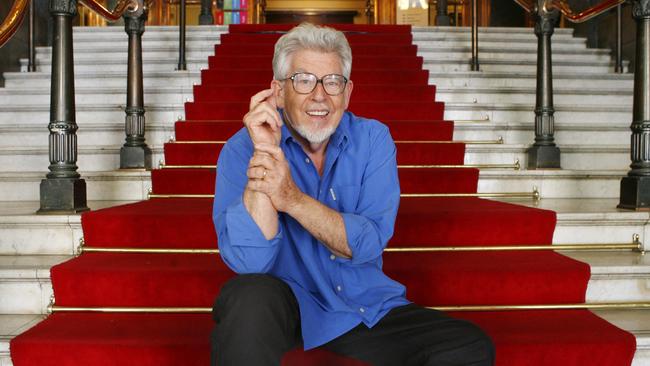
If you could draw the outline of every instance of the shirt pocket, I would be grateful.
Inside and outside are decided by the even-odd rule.
[[[351,213],[355,212],[359,199],[360,189],[360,185],[334,185],[328,188],[327,197],[327,202],[329,207],[338,211],[338,212]]]

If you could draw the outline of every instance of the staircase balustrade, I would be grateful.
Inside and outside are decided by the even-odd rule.
[[[626,177],[622,178],[620,188],[620,199],[618,207],[626,209],[646,210],[650,209],[650,53],[650,0],[633,0],[632,16],[636,22],[636,54],[634,80],[633,109],[633,120],[631,126],[631,168]]]
[[[616,57],[615,72],[620,73],[624,73],[622,62],[622,5],[619,4],[616,8]]]
[[[186,47],[186,0],[180,0],[179,7],[179,55],[178,60],[177,71],[183,71],[187,70],[185,53]]]
[[[478,13],[477,4],[478,0],[471,0],[472,2],[471,30],[471,71],[479,71],[478,48],[478,23],[477,19]]]
[[[36,72],[35,57],[34,28],[35,24],[34,19],[35,12],[34,5],[34,1],[30,1],[28,13],[28,72]]]
[[[214,24],[214,18],[212,12],[212,0],[201,0],[201,11],[199,17],[199,25],[210,25]]]
[[[536,89],[535,120],[535,143],[527,150],[528,158],[528,169],[553,168],[560,168],[560,150],[554,142],[554,110],[553,99],[552,66],[551,38],[556,23],[559,18],[559,11],[553,8],[549,9],[544,6],[544,0],[538,0],[534,14],[535,26],[534,30],[538,40],[537,55]]]
[[[147,7],[142,6],[137,10],[124,13],[125,30],[129,37],[128,46],[127,99],[125,126],[126,140],[120,151],[120,168],[140,168],[151,169],[151,158],[152,152],[145,142],[145,113],[143,91],[142,39],[142,35],[145,30],[145,22],[147,18]]]
[[[52,51],[51,92],[50,121],[48,128],[50,132],[49,139],[49,147],[50,171],[40,185],[40,213],[79,212],[88,210],[86,199],[86,184],[77,171],[77,128],[75,113],[75,102],[73,56],[72,27],[72,19],[76,14],[77,0],[50,0],[49,7],[53,22]]]

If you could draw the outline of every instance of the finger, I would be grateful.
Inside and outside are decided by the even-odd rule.
[[[284,160],[284,156],[283,152],[281,148],[277,146],[265,143],[260,143],[256,145],[255,146],[255,151],[257,152],[261,152],[266,153],[270,155],[275,159],[279,161],[280,161]]]
[[[268,98],[269,96],[273,95],[273,89],[265,89],[252,96],[250,100],[249,109],[253,109],[256,105],[262,102]]]
[[[264,179],[267,174],[267,169],[263,167],[257,166],[253,167],[252,167],[247,170],[247,174],[248,178],[255,179]]]
[[[267,170],[274,170],[275,166],[275,159],[268,155],[261,154],[257,154],[252,157],[252,158],[249,163],[249,168],[260,167]]]
[[[246,126],[253,127],[262,125],[268,123],[272,130],[276,130],[279,125],[281,126],[280,117],[277,111],[271,107],[268,103],[263,103],[257,105],[254,109],[248,112],[244,117],[244,123]]]
[[[267,190],[268,184],[268,183],[263,180],[249,180],[247,186],[250,190],[257,192],[267,193],[268,189]]]

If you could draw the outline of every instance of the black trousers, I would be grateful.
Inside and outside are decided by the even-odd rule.
[[[373,365],[438,366],[465,365],[478,366],[492,365],[494,361],[494,348],[490,339],[482,330],[470,322],[452,318],[441,312],[412,304],[393,309],[373,328],[366,327],[363,323],[341,336],[322,346],[335,353],[361,360]],[[216,325],[212,335],[211,365],[236,366],[240,365],[255,366],[279,365],[284,353],[302,344],[298,303],[289,286],[273,276],[260,274],[238,275],[225,284],[215,302],[213,313]]]

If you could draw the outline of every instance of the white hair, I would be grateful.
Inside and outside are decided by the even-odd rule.
[[[340,57],[343,75],[349,80],[350,76],[352,63],[352,53],[348,42],[343,33],[330,27],[318,26],[308,23],[303,23],[292,29],[278,40],[275,45],[273,60],[273,67],[274,79],[279,80],[286,78],[288,75],[292,54],[297,51],[305,49],[320,51],[326,53],[335,53]]]

